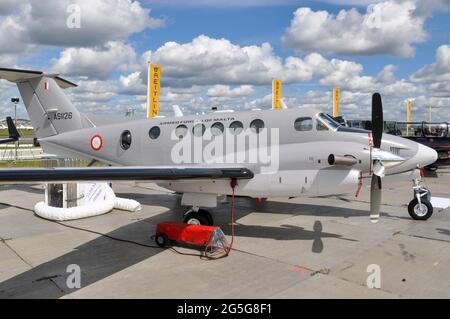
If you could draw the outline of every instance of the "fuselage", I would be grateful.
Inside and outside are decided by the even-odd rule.
[[[347,129],[339,126],[328,116],[314,109],[297,108],[280,110],[263,110],[239,112],[217,112],[208,114],[177,117],[164,117],[136,120],[71,131],[39,140],[46,152],[66,156],[97,160],[111,165],[128,166],[228,166],[249,168],[256,175],[253,179],[239,182],[236,194],[250,196],[299,196],[303,194],[315,194],[324,195],[354,191],[360,177],[369,175],[371,171],[371,138],[370,131]],[[385,159],[392,155],[392,165],[386,165],[386,174],[397,174],[430,164],[436,160],[436,152],[430,148],[400,137],[384,134],[380,151]],[[192,192],[226,194],[230,192],[228,181],[179,181],[159,183],[164,186],[180,192]],[[354,159],[353,165],[330,165],[328,158],[331,154]]]

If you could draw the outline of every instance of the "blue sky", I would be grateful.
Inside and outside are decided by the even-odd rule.
[[[316,107],[329,112],[331,108],[331,89],[335,86],[342,87],[342,111],[348,118],[369,117],[370,93],[381,90],[389,117],[402,121],[406,112],[404,99],[413,98],[413,120],[426,120],[429,103],[436,106],[436,118],[449,120],[450,96],[449,92],[450,64],[445,58],[450,54],[450,25],[448,1],[387,0],[373,3],[376,7],[368,8],[369,1],[273,1],[269,0],[235,1],[210,1],[152,0],[142,1],[120,0],[51,0],[44,4],[35,0],[5,1],[0,7],[0,66],[56,71],[81,85],[71,90],[68,95],[84,113],[99,113],[124,114],[128,106],[136,108],[139,116],[145,114],[145,59],[151,55],[153,61],[163,64],[166,71],[163,75],[162,112],[169,115],[172,104],[178,104],[188,113],[208,112],[211,107],[245,109],[270,107],[271,78],[282,78],[285,101],[291,107]],[[0,111],[4,117],[12,112],[8,97],[18,94],[14,87],[0,81]],[[80,7],[81,28],[76,30],[67,29],[65,24],[68,13],[65,9],[72,3]],[[368,28],[365,18],[380,13],[380,27]],[[18,114],[26,117],[23,106]],[[39,30],[43,23],[46,30]],[[435,60],[438,52],[441,60]]]

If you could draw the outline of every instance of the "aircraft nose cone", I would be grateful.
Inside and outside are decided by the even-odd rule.
[[[433,163],[437,160],[438,156],[436,151],[433,149],[422,144],[419,144],[417,154],[416,152],[415,158],[417,159],[417,163],[422,167],[424,167]]]

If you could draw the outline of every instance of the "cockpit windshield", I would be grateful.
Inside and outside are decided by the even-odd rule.
[[[327,114],[321,113],[320,112],[317,116],[318,120],[319,120],[324,124],[331,129],[335,130],[336,129],[341,125],[332,118],[332,117]]]

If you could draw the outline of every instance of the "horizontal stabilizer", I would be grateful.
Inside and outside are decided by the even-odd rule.
[[[17,83],[25,81],[29,79],[46,76],[54,79],[58,86],[64,89],[72,87],[77,87],[76,83],[71,82],[60,77],[56,74],[47,74],[41,71],[37,71],[27,70],[16,69],[0,68],[0,79],[4,79],[12,82]]]

